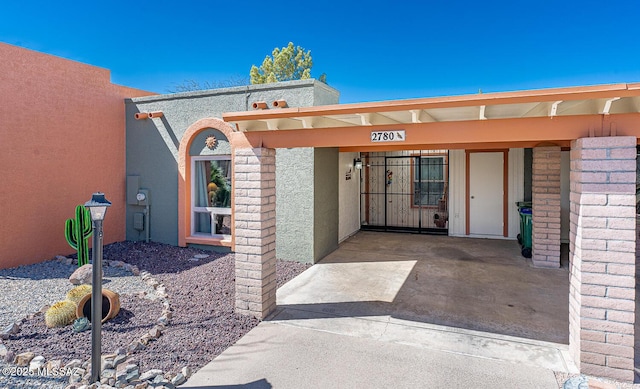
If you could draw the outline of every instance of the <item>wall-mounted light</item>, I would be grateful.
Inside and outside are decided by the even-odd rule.
[[[354,158],[353,164],[355,169],[361,170],[363,166],[362,162],[360,158],[356,158],[355,160]]]

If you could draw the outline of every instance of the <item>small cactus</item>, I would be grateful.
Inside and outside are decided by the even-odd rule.
[[[69,245],[77,251],[77,263],[79,267],[89,263],[88,239],[92,233],[92,227],[90,211],[82,205],[77,205],[75,212],[75,219],[67,219],[65,225],[65,237]]]
[[[90,294],[92,290],[90,285],[84,284],[75,287],[68,292],[66,296],[66,299],[71,301],[77,304],[85,295]]]
[[[68,300],[65,300],[54,303],[45,313],[45,323],[47,326],[49,328],[66,326],[74,322],[76,318],[76,311],[77,305],[72,301]]]
[[[87,330],[91,328],[91,325],[89,321],[86,317],[80,317],[75,320],[72,327],[74,332],[82,332]]]

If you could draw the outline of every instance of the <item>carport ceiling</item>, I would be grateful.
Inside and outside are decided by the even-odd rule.
[[[513,92],[509,92],[404,100],[294,108],[281,108],[241,112],[224,113],[224,120],[235,124],[237,130],[245,132],[259,131],[313,129],[384,125],[393,126],[408,124],[484,120],[606,114],[640,113],[640,83],[635,83]]]

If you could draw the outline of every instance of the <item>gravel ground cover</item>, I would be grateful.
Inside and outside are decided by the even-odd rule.
[[[153,368],[177,374],[185,365],[195,371],[213,359],[259,323],[258,319],[234,313],[234,256],[189,248],[181,248],[157,243],[119,242],[104,247],[104,259],[123,261],[147,271],[165,287],[171,303],[172,315],[170,324],[159,339],[151,342],[143,349],[134,353],[142,372]],[[69,327],[48,330],[41,315],[23,319],[46,305],[62,299],[71,286],[67,278],[76,268],[56,261],[48,261],[44,263],[0,271],[0,315],[3,327],[17,320],[23,320],[21,332],[2,342],[9,349],[17,353],[31,351],[47,360],[61,359],[65,364],[73,359],[87,360],[90,356],[90,331],[75,334]],[[154,325],[163,308],[154,298],[154,292],[139,278],[121,268],[105,267],[105,287],[120,293],[121,309],[119,316],[103,324],[102,353],[112,352],[139,337]],[[0,375],[0,387],[49,388],[65,388],[66,380],[47,377],[25,379]],[[277,261],[277,282],[279,287],[309,267],[301,263]],[[199,254],[210,255],[196,262],[192,259]],[[0,368],[8,366],[0,361]]]
[[[22,266],[10,269],[0,270],[0,330],[8,325],[23,318],[46,305],[50,305],[57,301],[64,299],[67,292],[74,286],[69,283],[68,278],[77,268],[76,264],[68,265],[53,260],[34,265]],[[145,284],[140,282],[139,277],[135,276],[122,268],[114,267],[105,267],[103,271],[104,275],[104,288],[116,291],[124,290],[132,294],[142,292],[150,293],[154,290]]]

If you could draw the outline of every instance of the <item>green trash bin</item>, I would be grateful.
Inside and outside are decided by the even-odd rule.
[[[516,202],[516,204],[519,212],[522,208],[532,208],[532,202],[530,201],[520,201]],[[524,231],[523,221],[521,217],[520,219],[520,232],[517,236],[517,240],[520,245],[522,245],[522,231]]]
[[[526,258],[531,258],[532,254],[532,209],[528,207],[519,207],[520,223],[520,234],[522,249],[521,254]]]

